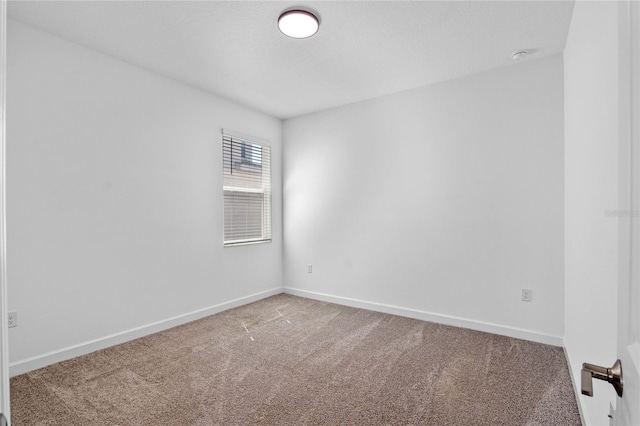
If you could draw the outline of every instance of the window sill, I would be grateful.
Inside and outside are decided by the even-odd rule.
[[[273,241],[270,239],[266,240],[253,240],[241,241],[225,243],[222,245],[225,247],[232,247],[250,245],[262,244],[266,243],[270,243]]]

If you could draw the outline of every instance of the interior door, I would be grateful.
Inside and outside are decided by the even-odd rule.
[[[621,189],[629,194],[627,203],[629,210],[628,220],[621,221],[620,238],[620,264],[618,294],[618,339],[617,352],[622,364],[624,390],[622,397],[617,399],[617,406],[612,417],[612,425],[640,425],[640,65],[640,4],[636,1],[620,1],[620,114],[621,160],[626,157],[630,159],[627,167],[621,163]]]

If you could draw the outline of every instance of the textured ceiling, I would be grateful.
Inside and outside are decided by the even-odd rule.
[[[511,53],[524,49],[532,51],[525,61],[563,52],[573,8],[573,1],[311,1],[307,2],[185,1],[14,1],[9,1],[8,12],[10,18],[158,73],[236,101],[280,118],[287,118],[375,97],[512,64]],[[283,9],[301,5],[317,11],[321,19],[320,31],[313,38],[302,40],[289,39],[278,31],[276,21]]]

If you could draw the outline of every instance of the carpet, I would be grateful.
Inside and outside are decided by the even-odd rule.
[[[580,418],[562,348],[517,339],[281,294],[174,328],[12,378],[11,395],[13,426],[34,425],[96,426],[173,425],[580,425]]]

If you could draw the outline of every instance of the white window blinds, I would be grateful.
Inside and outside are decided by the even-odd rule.
[[[233,136],[223,134],[223,170],[224,178],[223,182],[224,202],[224,246],[260,242],[266,242],[271,240],[271,158],[269,146]]]

